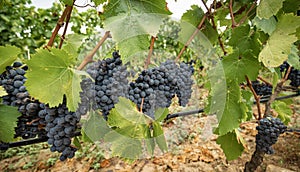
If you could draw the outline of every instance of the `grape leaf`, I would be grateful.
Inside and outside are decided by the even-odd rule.
[[[220,144],[227,159],[228,160],[233,160],[239,157],[242,153],[244,149],[243,145],[240,143],[239,143],[237,139],[237,135],[235,131],[231,131],[233,132],[230,132],[225,135],[219,136],[217,139],[217,144]]]
[[[287,62],[296,69],[300,70],[300,63],[298,53],[299,52],[298,48],[294,45],[293,44],[291,48],[291,52],[288,56],[288,58]]]
[[[261,0],[260,3],[257,8],[257,16],[260,18],[265,18],[267,19],[274,15],[276,15],[278,11],[282,8],[283,4],[283,1],[285,0]]]
[[[94,141],[99,141],[104,138],[105,134],[106,134],[112,130],[108,127],[106,122],[101,114],[100,115],[98,111],[92,111],[89,113],[89,117],[87,120],[83,125],[82,130],[88,137],[91,141],[96,142]]]
[[[282,8],[285,13],[289,13],[294,12],[296,15],[298,8],[299,10],[300,2],[299,0],[285,0],[283,3],[283,8]]]
[[[48,50],[40,49],[33,55],[31,59],[26,62],[30,70],[26,73],[27,81],[25,85],[31,96],[35,98],[40,100],[41,102],[48,103],[50,107],[58,106],[59,104],[63,102],[63,97],[65,94],[67,101],[67,106],[70,111],[76,111],[80,98],[79,94],[82,90],[80,85],[81,79],[80,77],[82,73],[73,69],[73,66],[75,62],[75,58],[71,55],[69,55],[66,51],[52,48],[50,53]]]
[[[4,90],[3,86],[0,86],[0,97],[8,95],[7,94],[7,93],[5,89]]]
[[[81,46],[82,42],[82,41],[84,37],[83,35],[75,34],[69,34],[65,40],[65,41],[62,48],[64,50],[75,58],[79,55],[78,54],[77,52],[79,47]]]
[[[297,41],[297,37],[295,35],[296,30],[299,26],[300,20],[300,18],[291,14],[286,14],[281,16],[279,20],[276,28],[269,38],[265,46],[259,55],[259,60],[263,62],[266,67],[276,67],[280,65],[286,60],[287,60],[288,56],[290,53],[291,47],[293,42]]]
[[[21,115],[17,108],[15,107],[4,105],[0,104],[0,141],[5,142],[9,142],[14,140],[15,128],[16,126],[17,128],[17,121],[19,116],[21,116]]]
[[[237,49],[242,53],[248,50],[251,50],[253,53],[258,55],[258,54],[260,50],[260,46],[257,39],[258,34],[251,34],[250,36],[250,26],[248,25],[244,25],[246,26],[241,26],[236,28],[232,31],[232,35],[228,43],[230,45],[234,47],[234,49]]]
[[[260,64],[256,58],[249,52],[244,52],[246,53],[240,56],[239,57],[239,53],[236,51],[231,54],[225,57],[222,61],[224,68],[225,73],[227,80],[227,81],[232,82],[230,81],[235,80],[239,83],[245,82],[245,78],[246,74],[248,76],[250,80],[254,80],[257,78],[260,68]]]
[[[107,142],[111,143],[111,147],[112,155],[114,156],[118,156],[122,158],[124,158],[128,160],[132,160],[140,158],[140,157],[142,153],[142,143],[140,139],[136,139],[125,136],[115,131],[112,131],[105,135],[104,140]]]
[[[222,115],[217,115],[218,121],[219,121],[218,130],[218,134],[222,136],[235,129],[238,128],[242,118],[246,115],[244,110],[246,109],[245,105],[241,100],[241,92],[238,83],[233,81],[234,82],[227,83],[227,94],[225,107],[224,111]]]
[[[287,125],[290,121],[290,117],[293,113],[293,112],[289,106],[285,103],[281,101],[274,101],[271,106],[278,114],[279,120],[280,118],[282,122]]]
[[[160,122],[162,122],[167,116],[169,112],[168,108],[159,108],[155,110],[155,115],[154,113],[155,119],[155,121]]]
[[[276,24],[277,24],[276,20],[274,16],[269,17],[271,18],[265,19],[266,18],[261,19],[256,16],[253,20],[253,22],[256,26],[257,27],[263,31],[264,32],[269,34],[270,36],[276,28]]]
[[[139,51],[143,51],[148,49],[150,42],[149,35],[155,36],[158,33],[160,26],[163,22],[163,21],[170,13],[166,6],[166,2],[163,0],[125,0],[121,1],[117,0],[111,0],[108,4],[104,6],[104,12],[102,16],[104,24],[104,29],[111,31],[112,38],[117,42],[117,45],[122,55],[123,60]]]
[[[150,118],[147,118],[144,114],[136,110],[136,105],[126,98],[120,97],[118,102],[112,110],[111,110],[107,120],[109,125],[114,128],[119,133],[129,137],[132,138],[140,139],[147,138],[145,134],[148,129],[149,131],[149,127],[148,125],[150,122]]]
[[[157,142],[159,149],[160,147],[160,150],[164,152],[168,150],[168,149],[165,138],[164,134],[163,129],[159,123],[157,122],[153,122],[153,137],[155,138],[156,144]]]
[[[180,26],[181,24],[181,30],[179,34],[182,35],[181,37],[186,38],[185,43],[187,40],[192,34],[198,26],[201,21],[202,17],[203,19],[204,14],[203,10],[198,6],[196,5],[192,5],[190,10],[187,10],[183,15],[182,14]],[[216,30],[214,29],[213,28],[209,21],[206,18],[205,23],[205,27],[202,29],[201,30],[203,34],[207,37],[212,44],[217,40],[218,36],[218,34]],[[183,36],[184,35],[185,35],[188,34],[188,36]]]
[[[0,46],[0,72],[1,74],[4,70],[5,71],[6,66],[10,66],[17,58],[17,55],[21,53],[20,49],[14,46],[6,45],[8,46]]]

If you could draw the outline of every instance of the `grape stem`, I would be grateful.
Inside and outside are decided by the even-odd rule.
[[[154,44],[156,39],[156,37],[152,36],[151,38],[151,42],[149,51],[148,56],[145,63],[144,68],[145,69],[147,69],[149,65],[151,62],[151,57],[153,53]]]
[[[68,12],[67,16],[66,17],[66,22],[65,23],[67,24],[65,24],[63,33],[61,37],[59,38],[61,38],[59,46],[59,48],[60,50],[62,46],[65,39],[65,36],[67,31],[68,25],[71,17],[72,9],[73,11],[73,6],[75,2],[74,0],[73,3],[72,7]]]
[[[255,116],[256,119],[261,119],[262,117],[261,113],[260,100],[260,96],[257,95],[253,87],[252,88],[252,84],[248,77],[249,76],[245,76],[247,82],[247,86],[249,87],[251,91],[254,96],[255,99],[257,103],[256,103],[258,111],[258,116],[259,117]]]
[[[183,48],[182,48],[180,52],[176,58],[175,61],[178,62],[178,61],[182,55],[183,53],[194,38],[198,33],[200,30],[205,21],[205,20],[207,17],[207,15],[205,14],[202,19],[201,21],[194,32],[189,39],[185,44]]]
[[[55,28],[53,32],[52,33],[52,34],[48,43],[44,48],[50,49],[47,47],[52,47],[56,36],[57,36],[58,32],[63,25],[64,25],[64,21],[66,17],[72,10],[73,6],[71,6],[67,5],[64,11],[63,12],[63,13],[59,19]],[[75,0],[74,1],[75,3]]]
[[[94,48],[89,54],[85,56],[82,62],[77,68],[77,70],[81,70],[89,63],[93,62],[93,57],[101,46],[105,41],[106,39],[111,37],[110,32],[111,31],[106,31],[104,35],[97,44]]]
[[[244,23],[247,18],[249,14],[254,8],[257,4],[256,5],[256,1],[254,1],[254,2],[246,13],[244,17],[240,20],[238,24],[236,24],[236,26],[240,26],[243,22]]]

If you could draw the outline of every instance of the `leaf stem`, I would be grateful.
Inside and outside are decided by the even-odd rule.
[[[100,40],[91,52],[85,56],[82,62],[77,68],[77,70],[81,70],[89,63],[93,62],[93,57],[98,50],[107,38],[111,37],[110,35],[110,31],[106,31],[105,34]]]
[[[253,87],[252,88],[252,84],[248,77],[249,76],[245,76],[247,83],[247,85],[250,89],[252,93],[253,94],[255,99],[257,103],[256,103],[258,111],[258,118],[255,116],[256,119],[261,119],[262,117],[261,113],[260,100],[260,96],[257,95]]]
[[[177,62],[179,60],[183,53],[194,38],[200,30],[202,26],[203,25],[205,20],[207,17],[207,15],[204,15],[201,21],[194,32],[189,39],[185,44],[184,47],[183,47],[178,55],[175,60]]]
[[[151,57],[153,53],[154,43],[156,39],[153,35],[151,38],[151,42],[149,51],[148,56],[145,63],[144,68],[145,69],[147,69],[149,65],[151,62]]]

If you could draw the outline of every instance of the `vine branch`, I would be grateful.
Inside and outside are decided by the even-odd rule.
[[[45,48],[52,47],[56,36],[57,36],[58,32],[63,25],[64,25],[64,21],[66,17],[70,12],[72,10],[73,6],[66,6],[65,10],[64,10],[62,15],[59,19],[55,28],[54,31],[53,31],[49,41]],[[75,0],[74,1],[75,3]]]
[[[234,1],[230,0],[229,5],[230,14],[232,22],[232,28],[235,28],[236,27],[236,23],[234,18],[233,9],[233,2]]]
[[[89,63],[93,62],[93,57],[98,50],[104,42],[106,39],[110,37],[110,31],[106,31],[105,34],[100,40],[94,48],[89,54],[85,56],[82,62],[77,68],[77,70],[81,70]]]
[[[153,35],[151,38],[151,42],[149,51],[148,56],[145,63],[144,68],[145,69],[147,69],[151,61],[151,57],[153,53],[153,51],[155,40],[156,39]]]
[[[203,25],[205,20],[207,17],[207,15],[204,15],[201,21],[197,27],[197,28],[185,44],[183,48],[182,48],[180,52],[176,58],[175,62],[176,61],[178,61],[182,55],[183,53],[194,38],[200,30],[202,26]]]
[[[286,81],[288,78],[288,76],[291,70],[291,66],[290,65],[286,73],[285,74],[284,79],[283,77],[279,83],[278,82],[275,88],[274,92],[271,96],[269,100],[266,104],[266,107],[264,117],[271,116],[272,116],[271,109],[271,105],[275,100],[278,95],[282,90],[283,89],[283,85]]]
[[[66,17],[66,25],[65,23],[63,34],[62,34],[59,46],[59,48],[60,50],[62,46],[64,41],[65,37],[68,27],[68,26],[71,16],[73,8],[73,6],[72,7],[68,13]],[[73,0],[73,5],[74,5],[75,0],[74,2]]]
[[[239,22],[236,26],[238,26],[245,22],[245,21],[247,18],[249,14],[254,8],[257,4],[256,5],[256,0],[251,6],[248,11],[247,11],[245,15]]]
[[[256,103],[258,111],[258,118],[256,119],[261,119],[262,117],[261,113],[260,100],[260,96],[257,95],[253,87],[252,88],[252,84],[248,77],[249,76],[245,76],[247,83],[247,85],[250,89],[252,93],[253,94],[255,99],[257,103]]]

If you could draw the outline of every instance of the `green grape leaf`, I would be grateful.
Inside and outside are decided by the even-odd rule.
[[[265,46],[259,55],[259,60],[263,62],[266,67],[276,67],[280,65],[286,60],[287,60],[288,56],[290,53],[291,47],[293,42],[297,41],[297,38],[294,33],[299,26],[300,20],[300,18],[291,14],[285,14],[287,15],[283,15],[279,18],[277,26],[275,30],[271,35],[268,40]]]
[[[251,50],[253,53],[258,55],[258,54],[260,50],[260,46],[257,40],[257,34],[251,34],[250,36],[250,26],[248,25],[244,25],[246,26],[242,26],[238,27],[232,31],[232,35],[228,43],[230,45],[239,50],[239,52],[244,52],[248,50]]]
[[[110,149],[111,149],[113,157],[114,156],[118,156],[127,160],[134,160],[140,158],[140,157],[142,153],[142,143],[140,139],[136,139],[125,136],[115,131],[112,131],[107,134],[106,134],[104,138],[105,142],[109,142],[111,145]]]
[[[184,40],[185,43],[187,40],[193,33],[198,26],[201,21],[202,17],[203,19],[204,14],[203,10],[198,6],[196,5],[192,5],[190,10],[187,10],[183,15],[182,14],[180,26],[181,24],[181,30],[179,34],[180,34],[182,38],[186,38]],[[208,20],[205,20],[205,26],[201,31],[208,39],[212,44],[215,43],[218,37],[218,33],[217,32],[212,26]]]
[[[274,16],[271,16],[271,17],[267,19],[263,18],[261,19],[256,16],[253,20],[254,25],[263,31],[264,32],[269,34],[270,36],[276,28],[277,21],[276,20]]]
[[[148,49],[150,45],[149,36],[147,35],[139,35],[137,36],[136,36],[126,39],[123,40],[118,43],[117,48],[118,48],[120,53],[123,56],[121,56],[123,64],[127,64],[126,63],[131,61],[134,59],[136,59],[136,54],[143,51],[148,50]]]
[[[169,113],[169,112],[168,108],[159,108],[155,110],[155,115],[154,113],[155,119],[155,121],[160,122],[161,122],[166,118]]]
[[[144,140],[146,145],[147,151],[150,155],[153,155],[154,154],[155,144],[155,138],[152,137],[152,134],[150,130],[147,130],[145,134],[147,138],[147,139]]]
[[[89,113],[89,117],[86,122],[84,122],[82,129],[82,130],[89,139],[94,142],[103,139],[106,134],[112,130],[107,126],[107,124],[102,115],[102,114],[97,111],[92,111]]]
[[[33,55],[31,59],[26,62],[30,70],[26,73],[27,81],[25,85],[31,96],[41,101],[41,102],[48,103],[50,107],[58,106],[63,100],[64,95],[66,96],[67,106],[70,111],[76,111],[78,104],[80,101],[80,97],[79,93],[82,91],[80,85],[82,72],[73,69],[74,63],[76,62],[74,57],[68,54],[66,51],[52,48],[50,53],[48,50],[40,49]]]
[[[219,121],[218,130],[218,134],[222,136],[235,129],[238,128],[240,123],[242,119],[245,115],[245,109],[246,109],[245,105],[241,100],[241,93],[239,85],[237,82],[229,82],[231,83],[227,83],[227,94],[225,107],[224,111],[222,115],[217,115],[218,121]]]
[[[250,53],[244,52],[246,53],[240,56],[239,57],[239,53],[236,51],[231,54],[225,57],[222,61],[224,68],[225,74],[228,81],[236,80],[239,84],[245,81],[245,77],[246,75],[248,76],[250,80],[254,80],[257,78],[260,68],[260,64],[256,58]]]
[[[278,11],[282,8],[283,4],[283,1],[285,0],[261,0],[260,3],[257,8],[257,16],[260,18],[265,18],[267,19],[274,15],[276,15]]]
[[[163,129],[159,123],[157,122],[153,122],[153,136],[158,146],[162,152],[166,152],[168,149],[168,148],[165,138],[164,134]]]
[[[290,118],[293,113],[292,109],[284,102],[280,101],[274,101],[271,106],[278,114],[278,118],[281,119],[282,122],[287,125],[290,121]]]
[[[243,119],[246,121],[247,121],[251,120],[253,116],[253,112],[252,109],[253,103],[251,99],[253,95],[251,91],[245,90],[241,90],[243,100],[244,100],[247,110],[246,108],[245,112],[246,110],[246,116],[244,117],[247,117]]]
[[[287,62],[296,69],[300,70],[300,63],[298,53],[299,52],[298,48],[294,45],[293,44],[291,48],[291,52],[288,56],[288,58]]]
[[[16,107],[9,106],[0,104],[0,141],[3,142],[10,142],[14,140],[15,131],[15,127],[17,127],[17,121],[19,116],[21,116],[21,114]]]
[[[166,2],[163,0],[146,0],[142,1],[136,0],[125,0],[121,1],[117,0],[111,0],[108,4],[104,5],[104,12],[102,16],[104,24],[104,29],[111,31],[112,38],[117,42],[117,46],[119,49],[123,59],[133,55],[137,52],[147,50],[150,44],[150,36],[154,36],[158,33],[160,26],[163,22],[166,17],[171,14],[166,7]]]
[[[0,86],[0,97],[8,95],[6,91],[3,87],[4,86]]]
[[[1,74],[4,70],[5,71],[6,66],[10,66],[17,58],[18,54],[22,53],[21,52],[20,49],[14,46],[7,45],[9,46],[0,46],[0,72]]]
[[[109,113],[107,123],[108,121],[109,126],[113,127],[118,133],[122,134],[131,138],[142,139],[147,137],[145,134],[148,129],[149,131],[149,127],[148,125],[150,122],[152,120],[142,113],[138,111],[135,104],[126,98],[120,97],[118,102],[115,106]]]
[[[299,11],[300,1],[298,0],[285,0],[283,3],[283,11],[286,13],[292,13],[292,12],[296,14],[297,12],[298,9]]]
[[[80,150],[81,148],[82,150],[82,147],[78,138],[79,137],[75,137],[73,140],[73,144],[77,147],[76,148]]]
[[[77,58],[78,54],[77,51],[78,53],[78,48],[81,46],[82,42],[82,41],[84,37],[83,35],[75,34],[69,34],[65,40],[65,44],[64,42],[62,49],[64,50],[71,55],[75,57],[73,58]]]
[[[229,160],[233,160],[239,157],[242,153],[244,149],[243,145],[237,140],[237,135],[235,131],[231,131],[233,132],[230,132],[225,135],[219,136],[217,139],[217,144],[220,144],[221,148],[222,148],[225,155],[228,161]]]
[[[108,1],[106,0],[92,0],[95,4],[97,6],[101,4],[103,4]]]

